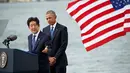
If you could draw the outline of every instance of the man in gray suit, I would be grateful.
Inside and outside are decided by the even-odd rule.
[[[56,20],[56,16],[57,17],[54,11],[52,10],[50,10],[46,12],[46,19],[49,25],[47,27],[43,28],[43,32],[47,33],[46,34],[50,35],[51,39],[50,41],[52,45],[51,46],[49,49],[48,55],[49,53],[49,59],[51,71],[51,73],[66,73],[66,67],[68,64],[66,53],[66,51],[65,53],[68,43],[68,36],[67,27],[58,23]]]

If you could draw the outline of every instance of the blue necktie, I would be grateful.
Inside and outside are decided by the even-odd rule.
[[[51,31],[50,29],[51,35],[51,39],[53,39],[53,37],[54,27],[51,27]]]
[[[36,43],[35,39],[36,35],[33,35],[32,40],[32,50],[36,49],[35,48],[35,43]]]

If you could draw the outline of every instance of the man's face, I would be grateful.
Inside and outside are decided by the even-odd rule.
[[[35,21],[31,21],[29,24],[29,28],[32,33],[35,34],[38,32],[40,27],[39,27]]]
[[[53,14],[46,14],[46,19],[48,23],[48,24],[52,25],[55,24],[56,20],[56,16]]]

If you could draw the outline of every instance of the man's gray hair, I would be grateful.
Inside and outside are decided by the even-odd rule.
[[[57,18],[57,16],[55,12],[56,11],[50,10],[49,10],[45,13],[48,14],[54,14],[54,16],[56,16]]]

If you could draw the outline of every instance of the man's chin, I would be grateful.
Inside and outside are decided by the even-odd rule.
[[[31,33],[35,34],[38,32],[34,31]]]
[[[53,23],[48,23],[51,25],[53,25]]]

